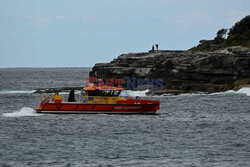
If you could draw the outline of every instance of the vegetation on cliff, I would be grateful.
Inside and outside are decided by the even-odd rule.
[[[229,30],[225,29],[224,28],[218,31],[216,37],[212,40],[201,40],[199,45],[190,49],[192,51],[212,51],[227,48],[225,47],[238,46],[243,46],[249,48],[250,48],[250,15],[247,16],[238,22],[231,28]]]
[[[89,75],[94,77],[97,73],[102,79],[117,78],[135,77],[137,79],[147,79],[151,80],[160,78],[163,79],[163,89],[159,90],[152,88],[150,92],[154,94],[198,92],[220,92],[233,89],[236,90],[244,86],[250,86],[250,14],[234,25],[229,31],[226,29],[222,29],[218,31],[216,37],[212,40],[201,40],[199,45],[189,50],[160,50],[138,53],[123,54],[108,63],[96,63]],[[137,87],[142,86],[138,82]]]

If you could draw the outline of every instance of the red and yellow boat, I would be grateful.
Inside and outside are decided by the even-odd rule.
[[[98,86],[92,85],[84,88],[85,92],[85,96],[78,102],[75,101],[74,95],[74,91],[71,91],[67,102],[63,102],[61,96],[56,93],[53,95],[51,100],[47,98],[42,98],[39,108],[35,108],[38,113],[66,113],[73,114],[77,113],[84,114],[155,114],[158,109],[159,111],[159,101],[153,100],[145,100],[137,98],[133,98],[128,96],[124,97],[120,96],[121,92],[125,89],[116,87],[104,86]]]

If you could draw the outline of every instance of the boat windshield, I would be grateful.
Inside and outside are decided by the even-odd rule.
[[[88,90],[88,96],[119,96],[121,92],[120,90],[101,90],[97,89],[95,90]]]

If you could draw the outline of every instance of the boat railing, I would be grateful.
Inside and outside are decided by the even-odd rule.
[[[146,99],[145,100],[149,98],[145,97],[141,97],[137,96],[136,97],[130,96],[107,96],[109,97],[103,96],[89,96],[86,98],[86,102],[96,103],[109,104],[114,104],[119,100],[142,100]]]
[[[132,99],[137,100],[144,100],[148,99],[147,97],[137,96],[103,96],[91,96],[85,97],[84,95],[80,94],[75,94],[75,101],[73,102],[68,102],[68,94],[59,94],[62,98],[62,102],[65,103],[73,103],[78,102],[87,103],[91,102],[94,103],[111,104],[115,104],[117,100],[122,100],[120,99],[128,100]],[[52,94],[48,94],[46,95],[42,95],[41,97],[41,101],[52,103],[55,103],[52,100]],[[94,98],[99,98],[99,102],[97,99]]]

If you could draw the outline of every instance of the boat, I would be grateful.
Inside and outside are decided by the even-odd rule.
[[[98,86],[94,85],[89,85],[84,87],[83,91],[85,95],[83,94],[79,101],[76,101],[75,98],[74,90],[71,90],[67,101],[63,101],[61,96],[57,92],[50,98],[42,96],[40,104],[40,107],[36,108],[37,113],[70,114],[156,114],[156,111],[159,110],[159,101],[155,100],[150,100],[142,99],[139,97],[134,98],[129,96],[120,96],[122,91],[124,91],[124,89],[120,87],[102,86]]]

